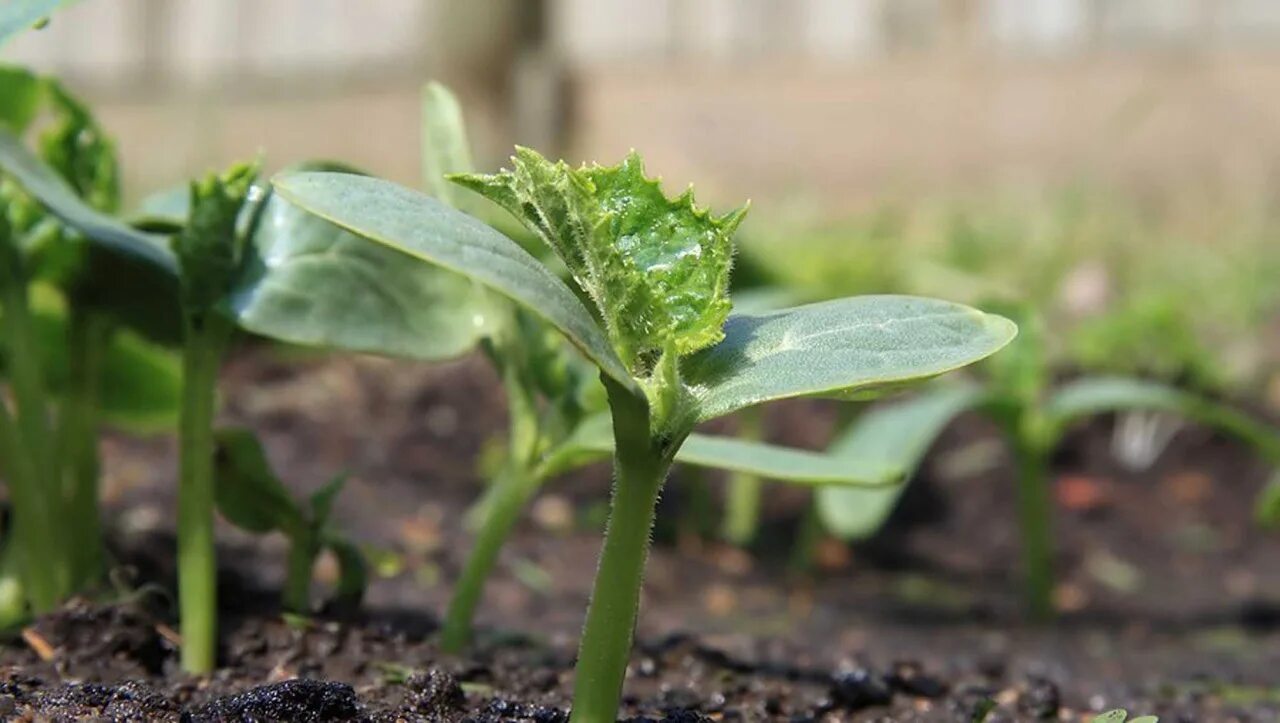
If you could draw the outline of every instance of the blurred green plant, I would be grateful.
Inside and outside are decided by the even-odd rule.
[[[0,459],[14,505],[14,526],[5,549],[3,575],[13,577],[11,604],[0,612],[0,622],[14,624],[30,612],[43,613],[71,594],[100,579],[104,560],[98,495],[98,434],[103,423],[139,431],[155,431],[175,421],[178,402],[178,369],[175,357],[149,340],[171,340],[177,316],[149,305],[173,289],[172,268],[159,245],[123,249],[113,233],[94,240],[48,213],[24,190],[23,180],[35,177],[97,213],[114,214],[119,208],[119,168],[113,144],[85,106],[57,82],[15,67],[0,66],[0,88],[7,90],[0,104],[0,219],[0,373],[9,391],[9,400],[0,400]],[[27,149],[22,138],[33,134],[39,158]],[[136,286],[151,289],[156,296],[147,300]]]
[[[312,574],[318,557],[327,550],[333,554],[338,566],[337,583],[331,603],[342,609],[352,609],[360,603],[367,585],[367,566],[359,547],[331,525],[330,518],[334,503],[346,481],[345,474],[339,474],[308,497],[305,503],[297,503],[273,470],[262,445],[252,430],[237,427],[221,429],[215,433],[216,449],[214,469],[216,505],[222,515],[241,529],[258,534],[279,532],[289,540],[285,581],[282,594],[283,607],[290,612],[306,615],[313,611],[311,597]]]
[[[829,450],[856,460],[873,451],[914,472],[941,432],[962,412],[977,411],[1000,424],[1011,447],[1016,464],[1019,524],[1021,532],[1028,610],[1039,619],[1052,615],[1053,553],[1050,456],[1072,424],[1084,418],[1112,412],[1152,410],[1181,416],[1244,442],[1272,465],[1280,469],[1280,431],[1223,403],[1154,381],[1120,377],[1087,377],[1055,386],[1044,348],[1044,326],[1029,312],[1012,315],[1019,320],[1020,337],[1007,351],[980,366],[983,382],[943,385],[908,400],[885,405],[864,414],[838,437]],[[888,489],[824,489],[817,492],[817,505],[826,529],[844,540],[866,540],[884,525],[906,486]],[[1280,522],[1274,493],[1264,492],[1258,503],[1258,518],[1263,523]]]

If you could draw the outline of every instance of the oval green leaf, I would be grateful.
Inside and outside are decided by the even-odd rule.
[[[981,360],[1002,348],[1016,335],[1016,326],[1009,320],[954,303],[925,298],[889,295],[853,297],[792,308],[767,314],[731,316],[725,326],[725,338],[720,344],[686,359],[681,366],[684,377],[700,401],[700,422],[763,402],[801,396],[850,397],[921,381]]]
[[[896,485],[902,478],[903,467],[876,455],[864,455],[857,459],[850,459],[829,454],[746,440],[694,433],[689,435],[675,456],[675,462],[701,467],[744,473],[788,483],[809,486],[847,486],[879,488]],[[614,447],[611,418],[608,414],[598,414],[585,421],[555,455],[557,461],[552,474],[592,462],[612,454]]]
[[[227,303],[231,314],[243,329],[291,343],[428,360],[451,358],[467,352],[487,332],[485,297],[469,279],[434,265],[417,263],[392,248],[372,243],[272,194],[265,202],[251,237],[237,284]]]
[[[67,226],[88,238],[88,273],[77,280],[77,299],[108,311],[125,323],[160,341],[173,341],[180,337],[181,321],[177,302],[179,281],[176,261],[162,239],[147,235],[95,210],[82,201],[58,174],[29,151],[16,136],[0,128],[0,168],[12,175],[21,186]]]
[[[1049,399],[1046,411],[1058,425],[1064,426],[1081,417],[1115,411],[1132,410],[1164,411],[1180,415],[1190,420],[1234,437],[1252,446],[1271,463],[1280,464],[1280,430],[1253,418],[1227,405],[1158,382],[1122,377],[1092,377],[1077,380],[1063,386]]]
[[[815,502],[820,519],[831,533],[845,540],[862,540],[874,535],[888,518],[921,462],[940,434],[956,416],[980,403],[986,395],[982,389],[972,383],[938,388],[911,399],[879,407],[864,414],[837,438],[828,452],[833,456],[854,463],[869,456],[883,459],[902,468],[908,477],[904,484],[884,489],[826,488],[818,490]]]
[[[359,236],[406,255],[468,277],[524,305],[554,325],[597,366],[628,389],[640,395],[637,386],[609,344],[603,330],[571,290],[545,266],[514,242],[480,221],[416,191],[377,178],[331,173],[296,173],[273,179],[278,193],[292,203]]]

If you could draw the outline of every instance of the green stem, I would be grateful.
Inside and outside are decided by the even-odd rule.
[[[1043,621],[1053,617],[1052,595],[1053,577],[1052,504],[1050,492],[1047,447],[1029,420],[1023,420],[1019,434],[1014,436],[1014,451],[1017,466],[1018,510],[1022,539],[1023,564],[1025,580],[1025,591],[1029,613],[1036,620]]]
[[[816,502],[811,502],[805,509],[800,521],[790,555],[789,566],[792,571],[799,574],[807,574],[814,571],[818,545],[822,539],[823,529]]]
[[[203,674],[213,671],[216,660],[216,613],[217,609],[216,554],[214,542],[213,429],[218,371],[229,329],[224,321],[209,313],[188,321],[183,358],[184,385],[180,424],[180,468],[178,534],[179,601],[182,644],[182,666],[188,673]]]
[[[69,534],[69,560],[73,584],[78,587],[91,581],[101,572],[104,546],[102,538],[98,482],[100,468],[97,449],[98,435],[101,369],[110,335],[110,322],[102,316],[73,310],[69,325],[69,377],[59,421],[59,455],[63,470],[64,495]]]
[[[507,469],[491,485],[492,495],[486,508],[486,515],[451,600],[443,626],[441,646],[447,652],[456,653],[465,648],[471,638],[474,615],[485,585],[497,560],[500,551],[524,508],[540,485],[541,480],[534,474],[526,470],[517,472]]]
[[[14,541],[20,548],[17,562],[33,611],[40,614],[55,607],[71,583],[63,540],[56,532],[61,490],[56,484],[44,392],[42,357],[31,323],[28,302],[28,291],[21,256],[9,237],[9,230],[0,213],[0,308],[4,309],[0,337],[8,364],[8,378],[13,400],[12,412],[4,399],[0,397],[0,464],[4,465],[14,509]]]
[[[306,615],[311,613],[310,589],[317,548],[312,531],[296,531],[289,536],[290,546],[287,557],[286,576],[282,598],[284,608],[290,612]]]
[[[724,538],[735,545],[744,546],[750,543],[758,533],[763,482],[759,476],[741,472],[735,472],[730,475],[728,488],[726,492],[726,516],[722,532]],[[746,411],[741,414],[738,435],[742,439],[758,441],[763,437],[763,416],[758,407]]]
[[[611,723],[615,720],[633,640],[643,576],[658,497],[671,464],[674,446],[663,447],[650,439],[644,403],[630,398],[629,392],[610,389],[615,435],[615,482],[604,543],[579,650],[571,723]]]
[[[35,461],[24,446],[15,421],[4,401],[0,398],[0,466],[7,481],[14,512],[10,544],[14,546],[14,557],[22,584],[33,612],[38,614],[50,611],[60,602],[62,589],[58,573],[58,565],[52,556],[57,547],[53,517],[48,507],[49,497],[42,489]]]

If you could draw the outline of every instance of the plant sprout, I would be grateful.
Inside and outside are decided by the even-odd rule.
[[[744,217],[744,208],[718,217],[694,206],[691,192],[669,200],[656,182],[645,177],[639,156],[633,155],[617,166],[570,168],[521,147],[514,158],[514,170],[489,176],[457,175],[453,179],[512,212],[551,247],[568,268],[580,297],[535,257],[484,223],[417,192],[374,178],[332,173],[293,173],[274,180],[278,195],[333,224],[428,264],[449,269],[515,301],[557,328],[599,370],[611,411],[615,480],[603,551],[579,651],[572,720],[582,723],[615,719],[632,640],[656,499],[679,449],[697,424],[764,402],[796,396],[849,396],[902,385],[950,371],[993,353],[1013,337],[1016,327],[1005,319],[937,300],[886,296],[844,299],[755,316],[729,315],[728,282],[732,251],[731,234]]]
[[[614,448],[607,405],[596,367],[572,352],[562,335],[519,306],[489,294],[472,310],[487,334],[480,345],[500,377],[507,394],[510,423],[504,455],[482,500],[471,510],[478,536],[451,599],[440,636],[443,649],[460,651],[472,636],[472,622],[485,584],[518,517],[544,482],[559,474],[609,456]],[[696,467],[725,469],[759,487],[761,476],[801,484],[893,483],[900,472],[869,458],[853,465],[819,454],[756,443],[692,434],[676,453],[675,461]],[[424,88],[424,175],[434,196],[452,206],[484,216],[502,211],[445,179],[446,174],[471,170],[469,150],[459,102],[445,87],[432,82]],[[459,312],[456,323],[472,324],[471,316]]]
[[[213,484],[213,416],[216,410],[215,384],[220,360],[236,329],[290,342],[357,351],[393,352],[420,358],[446,358],[472,347],[477,333],[470,325],[454,324],[452,311],[470,304],[472,285],[433,268],[399,263],[403,255],[370,244],[276,199],[268,186],[254,184],[255,166],[243,165],[193,184],[186,194],[166,194],[137,218],[145,232],[89,206],[55,170],[34,156],[9,134],[0,133],[0,166],[61,224],[86,241],[88,278],[104,290],[104,298],[119,305],[119,315],[149,329],[181,312],[183,333],[169,332],[183,341],[179,582],[183,667],[191,673],[208,673],[216,662],[216,587],[212,524],[216,496]],[[57,602],[61,588],[50,581],[42,610]],[[17,527],[34,535],[51,528],[17,521]],[[40,515],[18,509],[15,518],[35,521]],[[58,566],[26,568],[51,577]],[[365,294],[371,277],[379,282],[379,294]],[[156,234],[174,234],[173,250]],[[306,167],[350,169],[327,162]],[[25,479],[7,472],[14,487]],[[58,545],[41,545],[38,550],[57,551]]]
[[[1226,405],[1157,382],[1121,377],[1084,377],[1054,389],[1043,354],[1043,342],[1038,325],[1023,319],[1020,338],[1008,351],[986,364],[986,382],[942,385],[914,398],[875,409],[862,416],[841,435],[831,447],[831,453],[857,459],[873,450],[913,471],[943,430],[961,413],[973,410],[992,418],[1004,429],[1016,463],[1019,526],[1022,534],[1023,569],[1028,610],[1042,620],[1052,615],[1053,560],[1052,512],[1049,457],[1073,422],[1103,413],[1145,410],[1178,415],[1243,441],[1272,465],[1280,466],[1280,432]],[[819,489],[817,505],[827,529],[845,540],[866,539],[883,526],[906,485],[891,489]],[[1280,475],[1259,500],[1259,521],[1280,521]]]
[[[273,471],[261,443],[250,429],[236,427],[217,430],[215,434],[217,452],[215,456],[216,499],[218,510],[239,528],[258,534],[280,532],[290,541],[282,599],[286,610],[303,616],[311,612],[310,585],[316,559],[325,550],[331,551],[337,561],[339,573],[333,603],[349,610],[358,605],[365,591],[368,576],[364,560],[357,546],[331,526],[330,517],[334,503],[347,478],[340,473],[308,497],[305,504],[297,503]]]
[[[0,410],[2,461],[14,499],[16,533],[6,554],[4,574],[22,588],[32,611],[39,613],[100,578],[104,558],[98,502],[98,431],[102,422],[146,432],[167,426],[176,415],[178,369],[172,357],[147,340],[171,341],[176,332],[176,314],[145,304],[133,285],[160,280],[151,286],[158,295],[173,288],[172,276],[158,245],[123,253],[110,243],[91,240],[47,213],[19,186],[32,179],[58,185],[59,192],[103,213],[115,213],[119,208],[118,167],[113,145],[87,109],[58,83],[20,68],[0,66],[0,86],[7,92],[0,106],[0,172],[0,204],[3,208],[0,324],[3,328],[0,365],[12,393],[12,409]],[[40,158],[28,151],[21,138],[40,120],[44,128],[35,140]],[[0,612],[6,625],[21,619],[26,611],[17,603]],[[43,542],[36,541],[56,522],[64,521],[66,532]]]

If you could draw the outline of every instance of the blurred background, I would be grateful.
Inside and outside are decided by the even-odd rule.
[[[340,158],[401,182],[420,184],[419,88],[432,77],[452,85],[463,99],[481,167],[497,167],[516,142],[572,159],[611,162],[633,147],[675,188],[695,182],[702,200],[724,207],[750,197],[756,206],[742,236],[744,281],[781,282],[811,297],[871,291],[911,291],[970,301],[1003,297],[1031,303],[1072,336],[1060,345],[1071,365],[1137,371],[1211,389],[1235,387],[1280,406],[1280,313],[1280,4],[1272,0],[378,0],[115,0],[80,4],[5,51],[9,58],[61,76],[91,100],[120,143],[131,198],[261,151],[272,168],[315,156]]]

